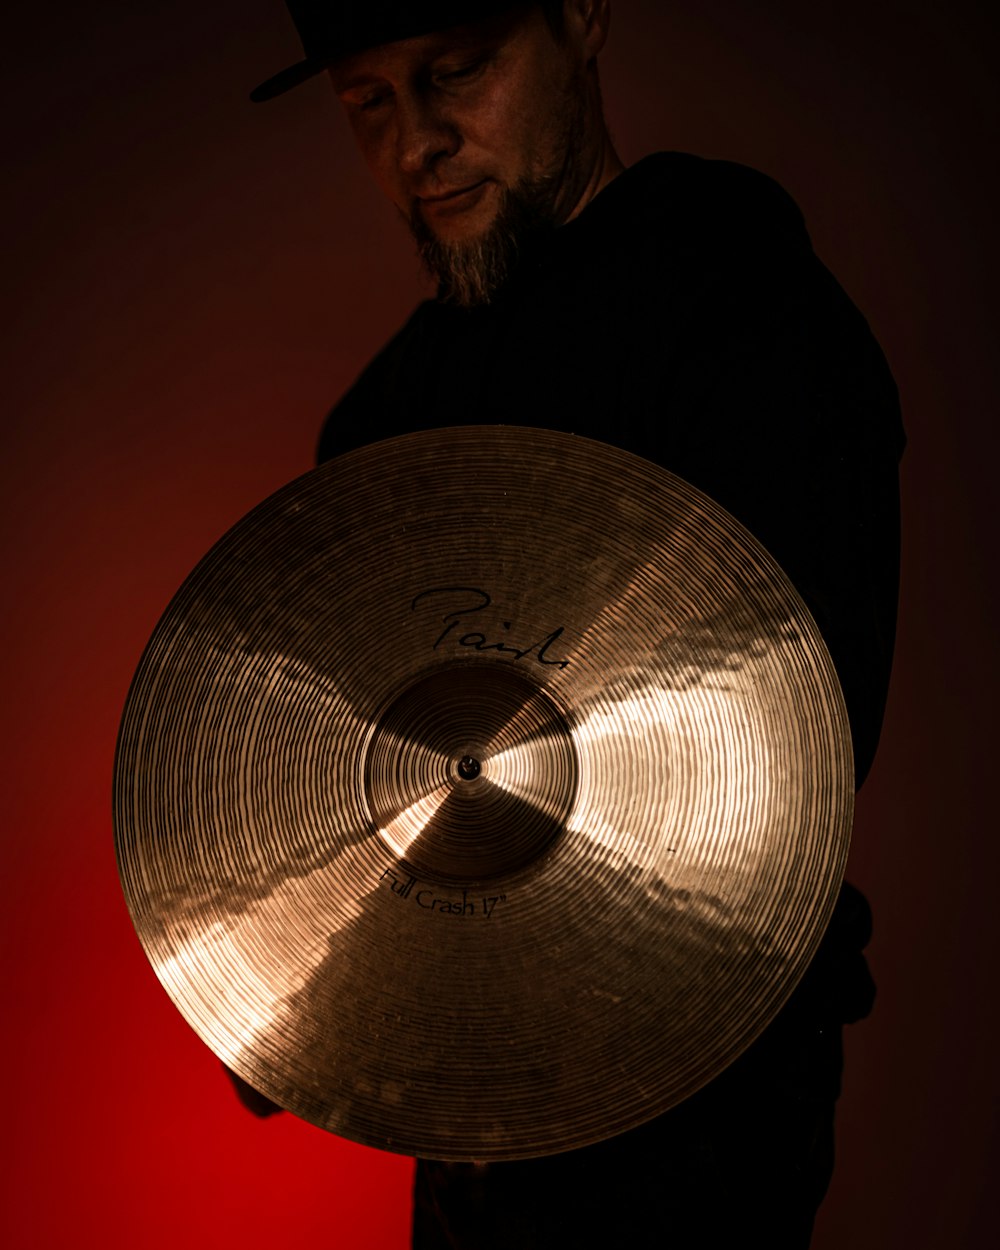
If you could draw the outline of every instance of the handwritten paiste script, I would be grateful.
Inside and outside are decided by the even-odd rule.
[[[479,652],[491,651],[511,656],[513,663],[530,658],[540,664],[564,669],[570,664],[569,660],[550,657],[548,651],[563,635],[565,626],[560,626],[540,640],[522,648],[507,640],[489,641],[485,633],[475,628],[467,629],[469,619],[491,607],[492,598],[484,589],[456,586],[428,588],[415,596],[411,603],[411,609],[416,611],[421,607],[459,605],[439,618],[443,627],[433,644],[435,651],[450,640],[453,645],[470,648]],[[512,628],[511,621],[501,621],[502,627],[506,632]]]

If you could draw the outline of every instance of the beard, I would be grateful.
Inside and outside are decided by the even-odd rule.
[[[422,263],[438,284],[438,300],[465,308],[488,304],[509,280],[525,250],[557,227],[555,205],[546,179],[533,183],[524,180],[502,189],[498,211],[492,223],[480,237],[461,243],[445,243],[435,236],[415,207],[409,222]]]
[[[499,207],[493,222],[479,237],[463,243],[448,244],[437,238],[422,217],[416,204],[408,220],[423,265],[438,283],[438,300],[466,308],[488,304],[510,279],[525,253],[561,224],[578,199],[585,128],[584,84],[582,80],[570,84],[564,95],[556,147],[560,155],[549,172],[522,179],[501,189]]]

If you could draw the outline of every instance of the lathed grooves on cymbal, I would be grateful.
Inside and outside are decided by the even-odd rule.
[[[408,865],[433,880],[453,880],[474,884],[535,861],[562,829],[575,789],[575,757],[569,730],[545,694],[506,669],[480,664],[449,668],[433,673],[405,691],[378,721],[364,754],[365,796],[380,833],[391,850]]]
[[[359,449],[304,476],[256,508],[203,559],[166,611],[139,666],[123,715],[115,772],[115,832],[121,879],[136,929],[156,972],[188,1021],[223,1060],[271,1098],[320,1126],[369,1145],[451,1160],[520,1158],[580,1146],[626,1130],[670,1108],[719,1073],[766,1027],[807,966],[832,909],[848,847],[854,781],[846,716],[830,658],[798,594],[760,545],[713,502],[655,465],[593,441],[519,426],[427,431]]]

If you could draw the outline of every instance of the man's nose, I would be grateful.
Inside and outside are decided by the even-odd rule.
[[[428,168],[442,155],[454,155],[462,144],[457,129],[442,113],[433,100],[416,94],[408,98],[397,100],[396,122],[397,126],[397,156],[400,169],[407,174],[416,174]]]

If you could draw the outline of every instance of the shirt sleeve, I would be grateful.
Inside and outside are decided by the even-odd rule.
[[[721,252],[715,269],[708,272],[687,321],[676,370],[665,395],[666,421],[677,411],[684,414],[677,452],[682,476],[717,500],[755,535],[783,567],[811,611],[828,646],[844,692],[854,743],[856,784],[859,788],[870,768],[879,738],[890,673],[895,632],[899,566],[898,464],[904,443],[896,388],[880,350],[861,314],[809,248],[751,248],[743,258]]]

